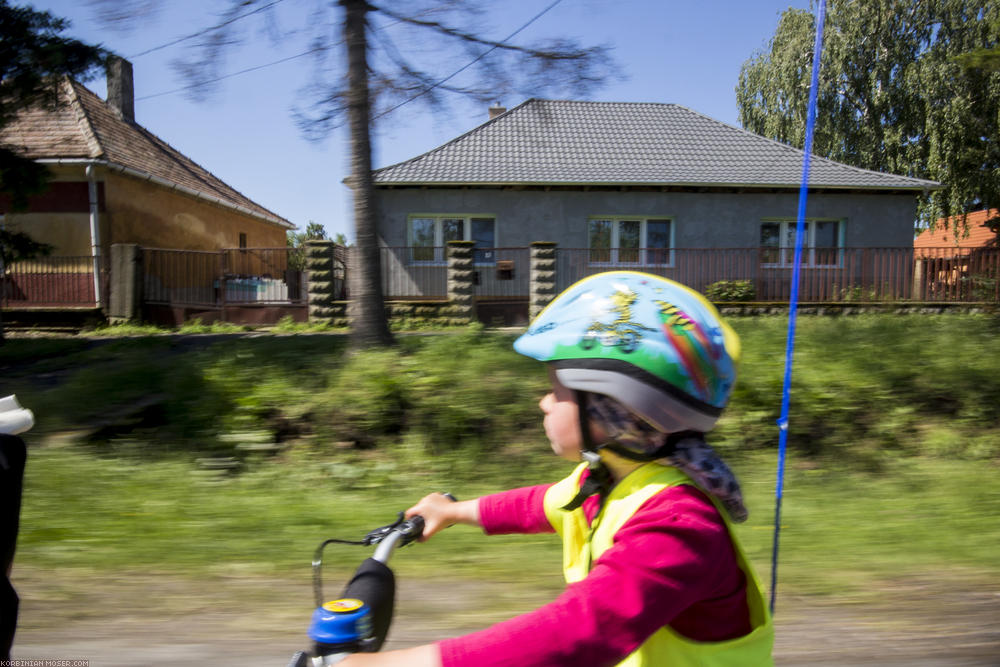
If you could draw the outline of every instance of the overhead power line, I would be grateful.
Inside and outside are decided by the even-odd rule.
[[[389,114],[407,104],[414,101],[419,98],[444,84],[508,42],[514,37],[525,29],[561,2],[563,0],[555,0],[552,3],[498,43],[486,50],[475,58],[451,74],[405,100],[399,103],[385,111],[373,117],[373,121]]]
[[[373,117],[374,120],[381,118],[443,85],[497,49],[505,45],[512,39],[560,3],[563,0],[554,0],[553,2],[499,42],[492,46],[452,73],[403,101]],[[204,81],[157,93],[136,98],[137,102],[186,91],[244,74],[260,70],[293,60],[321,51],[325,47],[315,47],[298,54],[260,65],[240,70]],[[130,57],[137,57],[207,33],[215,29],[268,8],[284,0],[275,0],[270,3],[253,11],[212,27]],[[343,43],[339,41],[331,46]]]
[[[246,13],[183,37],[178,38],[166,43],[153,47],[141,52],[126,57],[130,60],[140,57],[201,36],[263,11],[285,0],[274,0],[263,6]]]
[[[322,47],[315,47],[306,51],[272,62],[248,68],[203,81],[171,90],[153,94],[141,97],[137,97],[135,101],[141,101],[198,88],[202,86],[220,81],[250,72],[256,71],[303,57],[322,50]]]

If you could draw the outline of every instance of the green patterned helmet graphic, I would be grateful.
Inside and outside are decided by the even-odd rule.
[[[552,364],[560,381],[567,387],[609,395],[666,433],[687,430],[707,431],[713,426],[728,401],[735,379],[740,347],[738,336],[721,318],[712,304],[696,291],[669,279],[633,271],[613,271],[590,276],[569,287],[541,312],[514,345],[516,352]]]

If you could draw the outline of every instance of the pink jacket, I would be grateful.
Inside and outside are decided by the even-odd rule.
[[[465,636],[444,640],[439,644],[443,667],[556,666],[617,665],[660,627],[668,625],[679,634],[698,641],[718,641],[742,636],[750,632],[744,573],[739,569],[727,528],[712,502],[699,490],[689,484],[666,488],[646,502],[616,533],[613,546],[596,561],[586,579],[568,586],[553,602],[528,613]],[[549,485],[517,489],[481,498],[479,504],[481,523],[487,534],[554,532],[543,511],[543,497]],[[589,498],[582,506],[590,522],[598,511],[597,496]]]

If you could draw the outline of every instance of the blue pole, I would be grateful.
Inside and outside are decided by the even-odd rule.
[[[819,0],[817,23],[813,55],[812,74],[807,116],[802,174],[799,196],[794,256],[789,308],[789,322],[786,343],[785,369],[779,426],[779,444],[777,476],[775,494],[776,498],[772,555],[770,610],[773,616],[775,607],[777,580],[777,572],[783,487],[787,442],[791,379],[792,373],[802,249],[804,234],[810,163],[817,106],[819,76],[826,5],[825,0]]]

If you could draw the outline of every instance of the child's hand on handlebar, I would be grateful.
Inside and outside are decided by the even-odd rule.
[[[424,497],[415,505],[404,512],[406,518],[416,515],[422,516],[425,522],[423,534],[419,541],[425,541],[441,530],[457,523],[479,526],[479,516],[478,499],[457,502],[442,493],[433,493]]]

